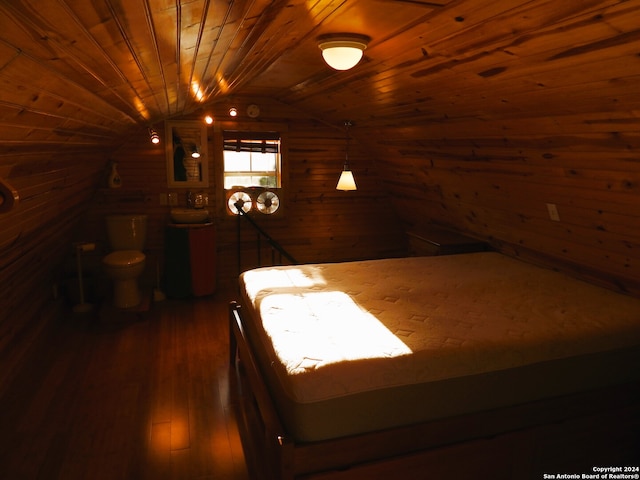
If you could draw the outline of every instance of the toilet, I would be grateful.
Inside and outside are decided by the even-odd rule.
[[[114,281],[114,296],[113,303],[118,308],[130,308],[138,305],[142,302],[142,297],[138,283],[138,279],[144,271],[145,265],[145,256],[142,252],[146,240],[147,220],[147,215],[129,214],[131,215],[108,215],[106,219],[107,233],[112,252],[103,258],[103,263],[106,273]]]

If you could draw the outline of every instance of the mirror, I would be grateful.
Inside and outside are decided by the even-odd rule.
[[[208,187],[208,159],[206,126],[197,121],[167,121],[165,126],[167,177],[168,188],[195,187]]]

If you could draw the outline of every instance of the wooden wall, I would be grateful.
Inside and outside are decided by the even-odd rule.
[[[303,117],[300,113],[266,99],[240,100],[241,112],[248,103],[259,103],[262,111],[260,118],[253,122],[280,123],[286,125],[288,142],[288,179],[283,206],[283,215],[271,217],[260,215],[255,217],[260,226],[300,262],[321,262],[404,255],[407,247],[404,233],[394,214],[390,200],[376,174],[373,160],[352,139],[349,154],[359,188],[356,192],[342,192],[335,189],[345,156],[346,141],[344,127],[327,125]],[[160,197],[171,192],[177,192],[180,205],[184,206],[186,189],[168,189],[166,185],[164,141],[158,146],[151,144],[145,128],[137,133],[110,158],[117,162],[123,185],[120,189],[108,189],[105,184],[98,190],[77,234],[78,241],[92,241],[99,245],[95,252],[87,256],[87,268],[91,271],[99,298],[109,294],[100,262],[108,250],[104,220],[105,215],[116,212],[148,213],[147,270],[144,280],[147,285],[155,283],[156,267],[163,271],[164,230],[169,220],[169,206],[161,205]],[[220,145],[214,134],[214,127],[208,127],[210,161],[209,170],[209,209],[216,227],[218,264],[217,274],[219,284],[224,287],[235,283],[238,274],[236,261],[237,217],[225,214],[225,196],[221,186]],[[244,225],[242,231],[244,268],[255,266],[252,262],[255,235]],[[229,121],[227,114],[228,102],[212,107],[215,118]],[[183,119],[202,120],[200,113]],[[164,124],[153,126],[160,132],[164,132]],[[248,118],[239,118],[243,122],[250,122]]]
[[[640,121],[621,105],[621,110],[605,114],[595,111],[582,114],[548,117],[532,112],[532,116],[489,124],[479,119],[443,121],[441,125],[424,125],[421,132],[403,132],[389,128],[385,132],[404,139],[396,142],[384,140],[377,143],[378,151],[385,151],[385,159],[379,165],[398,212],[407,228],[419,229],[421,223],[432,221],[446,224],[488,241],[496,248],[506,253],[568,271],[593,282],[640,296]],[[552,221],[547,209],[547,202],[556,205],[560,220]],[[593,90],[594,97],[601,94],[602,90]]]
[[[19,203],[10,211],[0,215],[0,277],[2,284],[0,288],[0,392],[16,372],[19,365],[49,321],[62,315],[62,303],[53,301],[61,293],[58,289],[61,280],[60,267],[64,260],[71,257],[74,231],[102,175],[107,158],[105,152],[79,148],[72,150],[49,144],[31,146],[17,141],[12,147],[0,149],[0,177],[4,178],[19,192]]]

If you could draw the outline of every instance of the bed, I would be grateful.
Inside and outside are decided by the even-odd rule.
[[[639,421],[640,339],[640,301],[492,251],[449,256],[419,257],[258,268],[240,275],[240,299],[230,307],[231,356],[242,394],[243,441],[250,458],[270,478],[410,478],[425,469],[480,478],[482,467],[494,478],[525,478],[522,468],[532,469],[532,478],[540,478],[542,468],[558,466],[586,455],[580,440],[589,431],[609,437],[610,452],[595,448],[604,461],[625,461],[633,455]],[[553,458],[554,442],[575,444],[572,455]]]

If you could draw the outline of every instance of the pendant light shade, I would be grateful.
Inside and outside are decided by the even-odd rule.
[[[353,174],[350,169],[348,157],[349,143],[349,136],[348,132],[350,127],[353,125],[351,121],[345,121],[346,136],[346,140],[345,159],[343,170],[338,181],[336,188],[337,190],[348,191],[352,191],[357,190],[357,188]]]
[[[358,190],[353,175],[352,171],[348,170],[348,166],[346,164],[344,169],[341,174],[338,183],[336,187],[337,190],[347,191],[351,191]]]
[[[160,143],[160,137],[156,130],[152,128],[149,128],[148,130],[150,138],[150,140],[153,144],[157,144]]]
[[[354,67],[361,59],[369,41],[369,37],[363,35],[351,34],[338,34],[336,35],[327,35],[323,36],[318,39],[319,47],[322,51],[322,55],[326,63],[331,67],[337,70],[348,70]]]

